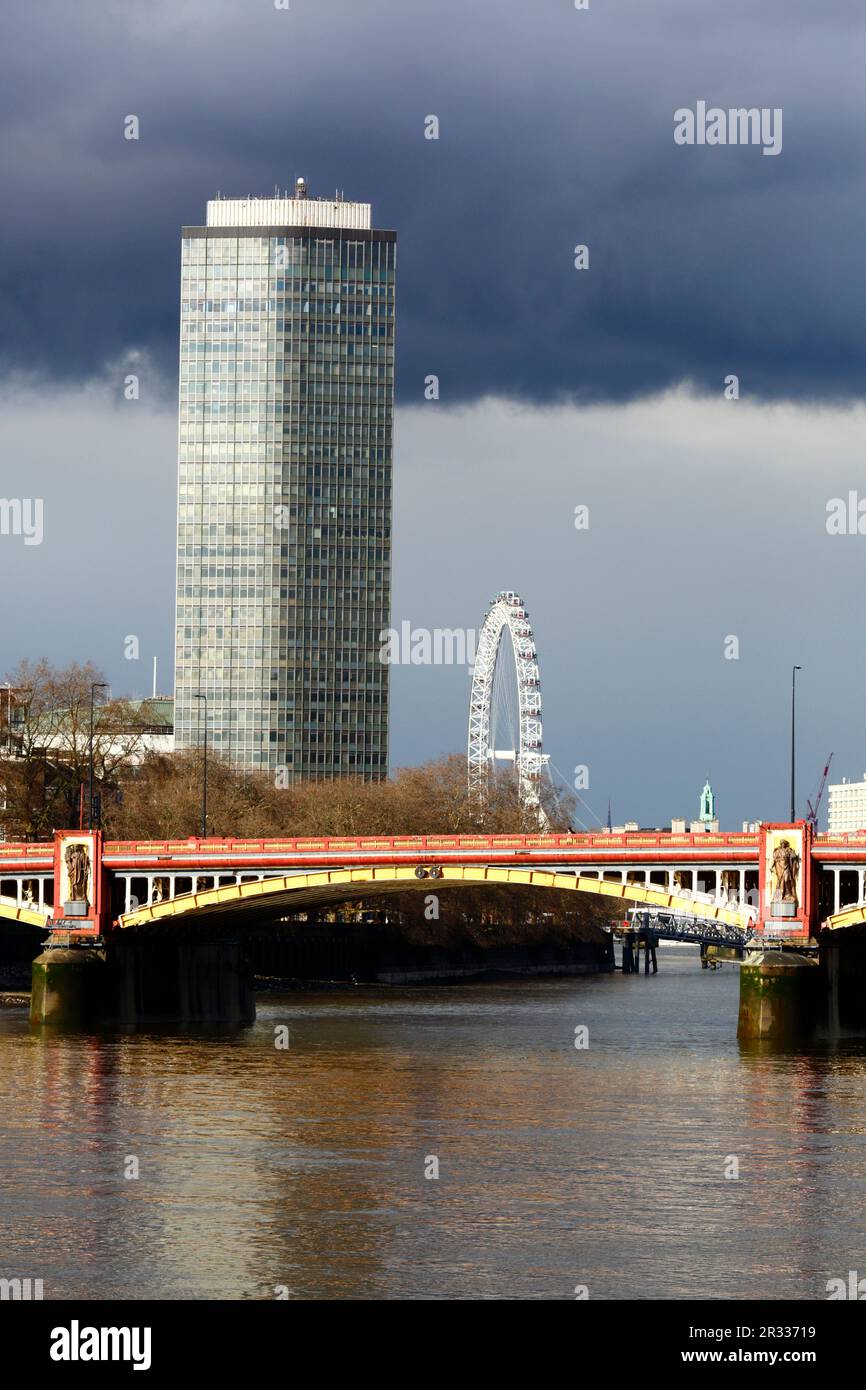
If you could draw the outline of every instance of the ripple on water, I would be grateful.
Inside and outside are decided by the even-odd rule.
[[[275,1284],[288,1284],[294,1297],[570,1297],[576,1282],[588,1283],[593,1297],[821,1297],[827,1277],[866,1266],[866,1221],[859,1198],[866,1175],[866,1047],[787,1053],[740,1049],[736,1042],[737,974],[734,968],[702,973],[695,958],[662,954],[658,977],[597,977],[261,998],[256,1026],[239,1034],[151,1033],[42,1039],[30,1032],[25,1009],[0,1009],[0,1167],[3,1173],[3,1273],[42,1277],[47,1297],[270,1297]],[[290,1048],[274,1047],[276,1025],[289,1025]],[[574,1048],[576,1026],[589,1028],[589,1049]],[[740,1179],[726,1180],[725,1163],[738,1159]],[[130,1156],[139,1160],[139,1178],[124,1177]],[[439,1180],[424,1178],[432,1157],[439,1159]]]

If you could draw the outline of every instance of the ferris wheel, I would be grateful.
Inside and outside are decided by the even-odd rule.
[[[479,810],[484,810],[491,771],[497,761],[511,762],[515,768],[521,805],[536,809],[540,825],[547,822],[539,799],[539,780],[550,759],[542,751],[541,695],[536,646],[528,611],[521,597],[513,591],[500,591],[490,604],[479,635],[474,666],[469,719],[468,756],[469,795]],[[507,630],[510,641],[503,640]]]

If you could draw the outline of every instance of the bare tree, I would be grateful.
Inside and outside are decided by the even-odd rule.
[[[208,761],[208,833],[238,837],[451,834],[486,832],[537,833],[538,815],[521,805],[515,779],[504,775],[494,780],[482,824],[468,796],[465,760],[456,755],[420,766],[398,770],[389,781],[367,782],[356,778],[300,782],[281,788],[266,774],[244,772],[212,753]],[[167,756],[147,756],[139,766],[127,763],[119,777],[119,795],[106,811],[106,828],[120,837],[184,837],[197,832],[200,822],[202,759],[196,750]],[[572,812],[568,801],[552,789],[543,796],[551,829],[566,829]]]
[[[104,681],[103,673],[90,662],[56,669],[45,658],[37,662],[22,661],[7,677],[12,712],[2,773],[7,807],[4,818],[6,837],[40,838],[51,834],[54,828],[78,825],[89,771],[91,689]],[[125,700],[104,700],[102,691],[95,690],[93,754],[95,788],[112,788],[123,769],[132,765],[143,756],[148,726],[147,713],[136,703]]]

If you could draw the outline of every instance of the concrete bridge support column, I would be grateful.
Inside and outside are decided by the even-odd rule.
[[[866,942],[858,931],[822,932],[820,947],[820,955],[825,997],[825,1006],[822,1029],[830,1038],[866,1037]]]
[[[815,960],[797,953],[768,949],[747,957],[740,969],[740,998],[737,1036],[741,1040],[773,1040],[795,1042],[810,1037],[819,1025],[823,1013],[821,991],[823,973]]]
[[[236,937],[188,935],[177,932],[158,934],[115,933],[108,942],[108,959],[115,983],[118,1021],[127,1024],[171,1023],[240,1026],[256,1020],[251,973],[246,950]]]
[[[255,1005],[246,950],[236,938],[185,936],[113,934],[102,948],[83,946],[45,949],[32,966],[31,1023],[73,1028],[101,1025],[144,1026],[152,1024],[186,1024],[237,1027],[255,1021]]]
[[[30,1023],[55,1025],[64,1028],[81,1028],[100,1021],[111,993],[109,974],[104,951],[90,946],[55,948],[49,946],[33,961]]]

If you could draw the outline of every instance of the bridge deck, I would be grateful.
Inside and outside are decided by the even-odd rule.
[[[700,862],[758,865],[759,835],[745,832],[675,834],[656,832],[513,835],[462,835],[342,837],[294,837],[251,839],[222,838],[170,840],[106,841],[104,848],[105,866],[118,870],[175,864],[209,866],[249,863],[280,865],[314,861],[369,862],[430,857],[492,862],[609,863],[613,865],[654,863],[663,864]],[[0,875],[50,870],[53,864],[53,844],[0,844]],[[866,864],[866,831],[840,836],[817,836],[812,855],[820,863]]]

